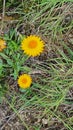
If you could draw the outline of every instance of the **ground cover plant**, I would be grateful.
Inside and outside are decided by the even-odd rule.
[[[58,130],[73,130],[73,0],[29,0],[29,2],[26,0],[4,0],[2,1],[0,0],[0,130]],[[30,45],[28,45],[29,43],[30,41]]]

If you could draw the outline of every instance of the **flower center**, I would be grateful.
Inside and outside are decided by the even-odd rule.
[[[22,83],[25,84],[27,83],[27,79],[25,77],[23,80],[22,78]]]
[[[36,48],[37,44],[37,42],[33,40],[29,42],[28,47],[32,49]]]

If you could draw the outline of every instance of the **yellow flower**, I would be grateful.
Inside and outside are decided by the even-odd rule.
[[[0,51],[2,51],[5,47],[6,49],[6,44],[4,40],[0,39]]]
[[[24,38],[21,44],[21,47],[24,52],[25,53],[30,56],[36,57],[35,56],[40,55],[40,53],[42,53],[44,49],[44,41],[41,40],[40,37],[33,35],[31,35],[26,38]]]
[[[19,76],[18,81],[18,86],[19,84],[20,88],[25,88],[23,89],[28,88],[29,88],[32,82],[32,77],[31,79],[30,75],[26,74],[23,74]]]

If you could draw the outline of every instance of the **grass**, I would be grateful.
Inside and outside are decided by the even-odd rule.
[[[73,27],[73,14],[72,10],[73,6],[73,1],[71,0],[43,0],[42,1],[38,0],[29,1],[29,3],[25,0],[19,1],[13,0],[11,1],[5,1],[5,5],[4,16],[3,22],[1,22],[2,30],[5,33],[0,36],[4,38],[7,44],[7,48],[2,52],[0,52],[0,91],[1,107],[4,111],[3,104],[7,109],[7,114],[4,118],[9,114],[8,120],[2,123],[1,128],[2,129],[6,127],[9,128],[10,124],[14,130],[17,126],[18,130],[20,129],[31,130],[31,129],[36,130],[47,130],[47,128],[50,130],[73,130],[73,106],[72,108],[73,96],[73,70],[73,38],[72,40],[73,32],[72,34]],[[23,54],[20,48],[20,46],[22,39],[31,34],[38,35],[45,41],[46,45],[44,53],[40,56],[35,58],[31,58]],[[18,76],[22,73],[26,73],[31,74],[33,80],[32,85],[29,89],[23,90],[18,87],[17,82]],[[0,12],[2,12],[3,5],[0,0],[0,5],[1,9]],[[18,121],[19,123],[19,127],[18,125],[14,126]],[[20,61],[21,58],[21,63]]]

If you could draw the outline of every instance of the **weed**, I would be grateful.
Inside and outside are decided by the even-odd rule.
[[[3,98],[9,111],[9,114],[13,112],[15,115],[13,119],[9,118],[9,123],[13,122],[14,119],[17,123],[19,118],[19,124],[20,128],[17,129],[22,129],[24,128],[28,130],[32,129],[36,130],[40,130],[44,129],[47,130],[48,128],[53,130],[60,129],[72,130],[73,124],[72,125],[73,119],[73,109],[72,105],[73,97],[73,61],[73,23],[72,18],[73,20],[73,14],[72,10],[73,2],[72,0],[34,0],[30,0],[29,2],[22,0],[21,2],[19,1],[14,0],[10,1],[6,1],[5,6],[6,6],[4,15],[7,15],[7,17],[12,16],[14,19],[11,20],[12,23],[8,23],[5,18],[4,21],[3,28],[4,34],[5,35],[1,36],[6,42],[6,49],[1,52],[0,53],[0,100],[2,96],[6,98],[5,99]],[[34,35],[33,34],[41,36],[45,43],[45,49],[43,53],[39,56],[32,58],[25,55],[21,50],[21,41],[28,35],[32,35],[30,34]],[[33,80],[32,84],[30,88],[25,90],[19,88],[17,84],[17,79],[19,75],[25,73],[27,73],[31,75]],[[14,130],[17,127],[13,125],[12,126]],[[6,26],[4,27],[5,24],[9,28],[8,32]],[[0,11],[2,11],[2,5],[0,5],[1,8]],[[45,58],[45,54],[46,52],[46,56]]]

